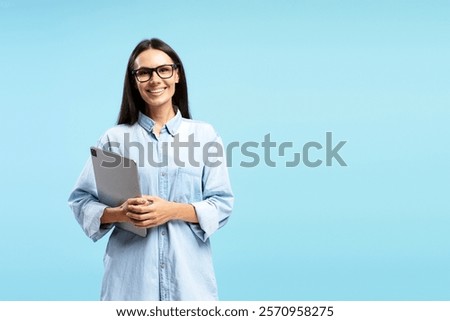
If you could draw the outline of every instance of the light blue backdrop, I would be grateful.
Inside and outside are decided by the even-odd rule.
[[[268,132],[277,144],[289,140],[300,153],[304,143],[314,140],[324,144],[326,131],[332,131],[334,141],[347,140],[340,153],[349,166],[285,167],[286,157],[273,157],[278,163],[274,169],[262,163],[251,169],[238,166],[246,157],[235,152],[230,173],[236,198],[235,210],[229,224],[213,237],[213,251],[222,300],[450,300],[449,166],[450,108],[450,5],[448,1],[349,1],[316,0],[304,1],[100,1],[0,0],[0,38],[1,136],[2,140],[1,173],[0,300],[97,300],[102,276],[102,260],[106,239],[94,244],[84,235],[67,206],[67,198],[88,155],[88,148],[117,119],[125,67],[130,52],[141,39],[155,36],[167,41],[179,54],[186,65],[193,117],[212,123],[226,142],[262,141]],[[323,157],[323,151],[315,151],[310,157]]]

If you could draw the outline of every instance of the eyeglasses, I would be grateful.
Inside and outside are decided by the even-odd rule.
[[[163,64],[165,65],[161,65],[154,68],[147,68],[145,67],[134,70],[132,70],[132,74],[136,77],[137,81],[142,82],[146,82],[150,80],[152,76],[154,71],[156,72],[158,76],[162,79],[167,79],[172,77],[173,75],[174,70],[178,68],[177,64]]]

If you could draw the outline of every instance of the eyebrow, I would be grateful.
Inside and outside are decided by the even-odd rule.
[[[154,67],[142,66],[140,66],[133,69],[136,70],[144,68],[149,69],[153,69],[163,66],[168,65],[172,65],[176,63],[163,63],[165,64],[161,64]]]

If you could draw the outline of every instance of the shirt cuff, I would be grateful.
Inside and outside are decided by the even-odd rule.
[[[214,205],[208,203],[208,201],[202,201],[198,202],[190,203],[194,206],[198,220],[199,224],[191,224],[191,227],[195,234],[204,242],[218,229],[218,217],[216,211],[216,209]]]
[[[101,239],[104,235],[108,233],[115,224],[101,224],[101,218],[106,207],[109,207],[104,204],[96,202],[92,202],[87,205],[86,212],[92,214],[88,216],[91,218],[83,223],[85,223],[84,229],[87,235],[94,241]]]

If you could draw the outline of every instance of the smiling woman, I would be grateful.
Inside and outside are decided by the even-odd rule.
[[[171,103],[178,108],[183,118],[191,119],[188,102],[187,84],[183,65],[178,55],[170,46],[158,39],[151,39],[140,42],[133,51],[128,62],[124,85],[124,89],[121,108],[118,121],[118,124],[132,124],[136,122],[138,118],[137,110],[147,112],[148,103],[145,99],[150,96],[147,94],[153,90],[165,90],[167,86],[172,90],[168,96],[171,98]],[[168,71],[166,70],[163,76],[161,68],[165,65],[171,65],[172,67],[170,76],[167,76]],[[170,106],[166,105],[165,108],[170,110]],[[165,102],[169,105],[169,99]]]
[[[176,66],[168,55],[161,50],[153,49],[149,49],[139,54],[135,61],[135,68],[132,73],[135,75],[137,82],[137,87],[140,94],[146,105],[146,111],[148,114],[155,113],[159,113],[162,111],[167,111],[173,114],[172,101],[172,97],[175,92],[175,86],[179,81],[179,76],[178,71],[174,72]],[[153,71],[157,71],[155,76]]]
[[[217,300],[218,296],[210,247],[210,236],[227,222],[233,206],[233,196],[229,181],[227,167],[223,155],[219,155],[214,162],[205,162],[205,157],[196,155],[201,162],[191,163],[191,149],[174,151],[163,146],[173,146],[175,141],[187,142],[189,137],[194,138],[196,147],[203,147],[213,143],[223,147],[222,141],[211,125],[190,119],[186,81],[183,65],[175,51],[159,39],[151,39],[140,42],[132,53],[128,62],[121,108],[117,125],[106,132],[98,142],[98,147],[129,157],[139,164],[138,170],[142,196],[128,199],[118,207],[109,207],[99,201],[91,162],[87,163],[68,200],[77,220],[87,235],[96,242],[113,229],[108,244],[104,261],[105,269],[101,296],[102,300]],[[142,237],[114,225],[125,221],[147,230],[147,237]],[[153,155],[161,166],[154,166],[140,161],[142,155]],[[206,148],[198,148],[196,152],[202,152]],[[131,150],[130,145],[140,148]],[[212,163],[221,165],[211,167]]]

